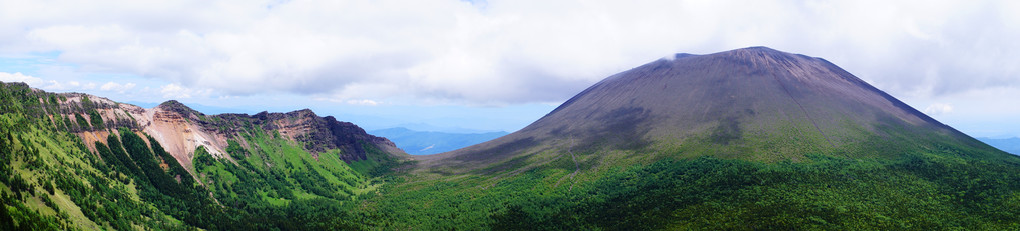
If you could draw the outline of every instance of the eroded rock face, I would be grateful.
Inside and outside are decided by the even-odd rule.
[[[215,157],[224,158],[229,158],[225,151],[227,144],[227,137],[223,134],[217,134],[203,125],[207,124],[198,115],[190,113],[184,113],[171,107],[164,107],[165,103],[153,109],[147,109],[144,118],[148,118],[152,122],[146,123],[143,127],[143,131],[157,140],[167,152],[174,156],[183,166],[191,166],[191,161],[194,156],[194,150],[200,146],[204,146],[209,153]]]
[[[352,123],[339,121],[333,116],[320,117],[308,109],[284,113],[271,113],[263,112],[251,116],[252,123],[262,125],[266,131],[278,131],[280,135],[302,144],[305,150],[314,153],[320,153],[335,149],[341,150],[340,157],[347,162],[367,159],[368,150],[364,146],[372,146],[387,152],[399,151],[392,142],[385,138],[374,136],[366,133],[365,130]]]
[[[387,153],[403,153],[389,140],[367,134],[363,129],[349,122],[342,122],[331,116],[321,117],[307,109],[285,113],[272,113],[264,112],[253,115],[237,114],[206,115],[194,110],[179,102],[173,100],[165,102],[154,108],[148,109],[128,104],[121,104],[105,98],[79,93],[64,93],[58,102],[66,113],[51,119],[73,121],[71,126],[63,127],[77,133],[89,149],[95,151],[94,142],[106,143],[106,137],[111,133],[117,133],[116,128],[125,127],[152,137],[183,166],[191,166],[195,148],[202,146],[214,157],[233,159],[226,151],[228,140],[234,140],[246,147],[250,147],[239,133],[244,131],[244,126],[258,126],[267,133],[279,133],[282,138],[295,142],[314,155],[336,149],[340,149],[340,158],[348,162],[367,159],[368,151],[366,147],[378,149]],[[103,126],[92,126],[94,118],[101,118]],[[84,125],[79,126],[77,117],[82,117]]]

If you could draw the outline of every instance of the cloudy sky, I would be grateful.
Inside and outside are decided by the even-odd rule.
[[[149,105],[174,98],[208,112],[235,112],[282,111],[307,108],[373,129],[401,125],[435,129],[516,130],[541,116],[581,90],[607,76],[678,52],[704,54],[751,46],[767,46],[784,51],[826,58],[861,78],[946,123],[974,136],[1020,136],[1020,29],[1020,1],[705,1],[435,0],[286,0],[50,1],[0,0],[0,81],[22,81],[47,91],[92,93],[119,101]]]

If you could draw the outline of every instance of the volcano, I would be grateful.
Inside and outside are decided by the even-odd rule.
[[[823,59],[755,47],[704,55],[680,54],[613,75],[588,88],[524,129],[485,143],[435,155],[409,157],[386,138],[370,135],[358,126],[306,110],[283,113],[205,115],[173,100],[148,109],[82,93],[49,93],[21,83],[0,83],[0,205],[0,230],[118,229],[359,230],[804,230],[1020,230],[1020,157],[999,151],[929,117]]]
[[[788,53],[765,47],[751,47],[706,55],[679,54],[667,59],[662,59],[610,76],[576,95],[545,116],[519,131],[488,142],[450,152],[418,158],[427,170],[457,172],[473,169],[495,163],[521,164],[526,162],[539,163],[562,156],[593,165],[622,158],[658,156],[692,157],[701,156],[771,162],[787,160],[799,161],[806,155],[816,154],[855,158],[893,158],[901,154],[927,150],[958,148],[961,155],[997,155],[1001,152],[931,118],[824,59]]]

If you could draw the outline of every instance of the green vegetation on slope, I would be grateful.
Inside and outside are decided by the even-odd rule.
[[[880,134],[861,136],[859,143],[870,147],[845,146],[843,150],[797,150],[798,141],[764,136],[729,142],[728,146],[719,145],[712,134],[675,143],[660,143],[637,149],[548,150],[478,167],[462,174],[450,174],[445,169],[432,169],[427,173],[405,176],[406,182],[386,185],[382,195],[365,201],[366,215],[385,214],[384,218],[370,226],[397,229],[424,227],[428,229],[607,229],[611,230],[680,229],[818,229],[881,230],[896,229],[919,230],[946,229],[1006,230],[1020,228],[1020,158],[938,133],[919,133],[917,129],[903,125],[878,127]],[[748,147],[788,148],[784,159]]]
[[[250,230],[314,230],[343,228],[356,221],[343,214],[353,210],[352,198],[372,187],[366,173],[357,172],[340,159],[336,152],[319,154],[317,158],[286,140],[255,127],[247,127],[246,143],[254,146],[246,149],[234,142],[227,151],[242,157],[237,165],[230,159],[212,158],[202,149],[196,150],[196,166],[182,166],[152,137],[143,137],[128,128],[117,128],[102,142],[94,142],[96,153],[92,153],[70,129],[59,125],[60,114],[75,114],[77,126],[103,128],[102,118],[86,121],[82,115],[94,110],[92,103],[83,99],[83,106],[49,105],[56,103],[56,95],[32,90],[23,84],[0,84],[0,171],[0,226],[1,230],[88,230],[103,229],[126,230],[145,229],[168,230],[199,228],[216,230],[227,229]],[[383,158],[374,156],[374,165],[389,166]],[[186,168],[198,169],[197,178],[202,181],[195,181]],[[364,168],[368,171],[379,171],[374,168]],[[386,155],[377,151],[371,155]]]
[[[283,205],[296,199],[326,198],[338,201],[350,200],[358,189],[368,187],[364,175],[350,168],[335,152],[321,153],[316,157],[285,140],[267,134],[259,128],[253,126],[244,138],[250,145],[261,149],[248,150],[243,148],[235,141],[229,141],[228,153],[235,158],[236,164],[224,158],[214,158],[203,147],[195,151],[194,168],[203,184],[207,185],[222,203],[242,207],[251,204],[268,203]]]
[[[41,104],[53,100],[41,101],[37,99],[51,97],[39,92],[34,92],[25,85],[5,84],[0,88],[0,99],[3,109],[0,113],[0,161],[0,180],[4,187],[0,187],[0,194],[4,207],[0,211],[0,219],[4,230],[29,230],[110,229],[125,230],[145,227],[157,229],[175,229],[183,227],[180,221],[159,210],[154,203],[141,200],[138,191],[141,183],[134,173],[115,169],[128,169],[124,166],[105,161],[88,151],[78,137],[65,131],[56,129],[46,112],[57,114],[58,106]]]
[[[1007,162],[944,157],[936,154],[915,154],[896,160],[860,160],[808,154],[810,161],[765,163],[704,157],[682,160],[666,160],[609,169],[593,181],[579,183],[573,187],[568,184],[555,185],[564,173],[554,169],[534,169],[493,184],[486,184],[488,177],[477,176],[456,180],[445,179],[416,181],[386,188],[384,196],[370,199],[365,214],[383,216],[381,220],[369,225],[396,229],[419,228],[428,230],[445,229],[572,229],[642,230],[651,229],[682,230],[690,229],[731,230],[775,229],[896,230],[935,230],[956,229],[979,230],[1008,230],[1020,228],[1020,162],[1013,160]]]
[[[739,147],[717,155],[705,154],[714,147],[691,140],[690,146],[662,144],[654,149],[580,151],[576,150],[548,150],[539,155],[520,156],[459,175],[397,173],[402,163],[365,144],[370,160],[348,163],[339,159],[337,150],[313,154],[275,133],[250,124],[230,128],[238,132],[226,150],[232,158],[216,158],[202,147],[196,150],[192,166],[181,166],[152,138],[108,123],[101,126],[113,131],[103,142],[94,143],[97,153],[93,153],[66,127],[74,121],[54,115],[67,114],[84,115],[85,106],[78,109],[55,106],[55,95],[30,90],[26,85],[4,84],[0,89],[0,211],[0,230],[50,230],[141,229],[170,230],[189,229],[294,230],[419,229],[513,230],[724,229],[748,230],[763,229],[931,230],[954,229],[977,230],[1020,230],[1020,161],[1016,156],[994,153],[967,144],[938,142],[940,134],[920,135],[905,127],[881,128],[887,136],[869,138],[890,152],[873,159],[807,151],[794,153],[800,160],[767,158],[763,161],[725,157],[738,154]],[[792,141],[749,139],[744,147],[755,147]],[[92,127],[87,121],[77,125]]]

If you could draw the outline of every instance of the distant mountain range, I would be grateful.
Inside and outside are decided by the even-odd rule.
[[[1020,137],[1017,137],[1001,139],[982,137],[977,139],[999,149],[1016,155],[1020,155]]]
[[[450,151],[477,144],[497,138],[509,133],[506,132],[466,133],[439,132],[429,131],[417,131],[402,127],[392,128],[369,131],[368,133],[378,136],[385,137],[396,143],[397,147],[402,149],[409,154],[416,155],[424,155],[440,153]]]

